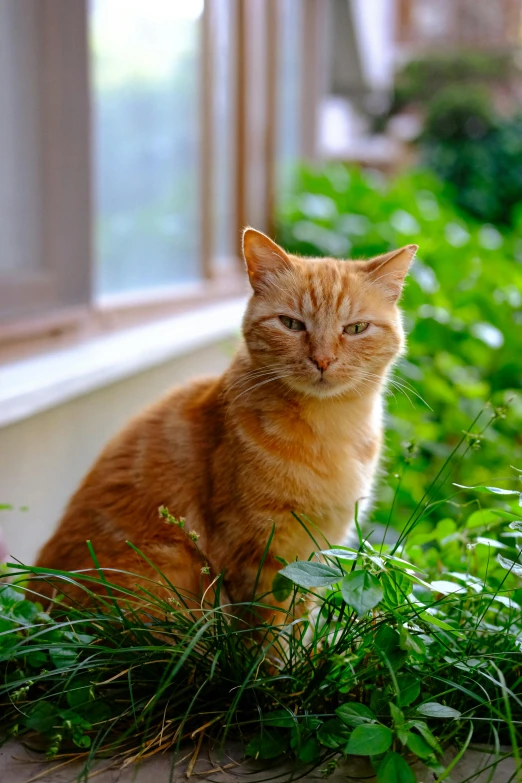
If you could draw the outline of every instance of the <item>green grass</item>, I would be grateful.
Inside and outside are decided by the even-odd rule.
[[[283,757],[295,760],[298,771],[318,766],[328,774],[341,756],[368,755],[381,781],[416,781],[410,765],[417,757],[437,772],[439,782],[449,778],[441,753],[449,746],[461,751],[471,743],[510,746],[521,778],[520,751],[522,735],[522,566],[519,559],[522,528],[519,489],[451,486],[451,472],[473,442],[466,434],[441,468],[410,519],[404,518],[398,542],[391,545],[368,540],[360,533],[355,547],[328,546],[309,520],[297,518],[309,532],[312,553],[308,561],[286,564],[274,584],[275,595],[292,599],[284,625],[263,624],[255,633],[236,617],[243,607],[219,605],[219,576],[215,602],[192,610],[173,586],[169,598],[157,598],[145,588],[129,591],[112,584],[110,572],[90,576],[37,569],[40,578],[79,584],[94,601],[91,608],[67,607],[58,599],[49,608],[25,599],[19,587],[5,584],[0,588],[0,725],[6,735],[40,735],[51,758],[68,753],[81,754],[87,770],[96,755],[109,753],[123,760],[141,758],[208,737],[219,743],[240,738],[248,755],[270,764]],[[436,507],[440,511],[441,483],[450,494],[444,505],[449,514],[427,533],[420,521]],[[273,602],[272,595],[260,596],[245,608],[255,613]],[[96,599],[92,590],[101,578],[110,590]],[[16,566],[14,578],[23,580],[32,569]],[[309,598],[315,607],[309,615],[301,611]]]

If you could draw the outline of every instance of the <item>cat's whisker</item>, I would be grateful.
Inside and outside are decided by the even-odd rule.
[[[378,378],[378,381],[368,376],[361,378],[362,382],[367,384],[377,392],[381,391],[382,383],[377,382],[383,380],[378,376],[375,377]],[[395,393],[389,389],[388,390],[396,401]]]
[[[250,379],[248,387],[241,390],[241,385],[237,385],[235,388],[234,387],[230,387],[231,390],[234,389],[234,391],[240,391],[240,393],[244,393],[255,387],[259,382],[266,381],[270,381],[277,380],[281,373],[272,373],[265,376],[260,376],[256,378]]]
[[[433,410],[429,404],[422,397],[411,385],[401,380],[400,381],[392,376],[389,376],[384,382],[385,386],[387,383],[393,385],[397,390],[402,392],[410,402],[414,406],[408,395],[407,396],[406,391],[408,391],[414,395],[422,402],[431,410]],[[367,375],[373,377],[378,378],[382,380],[381,376],[375,375],[377,374],[367,372]]]
[[[233,388],[234,386],[247,380],[253,379],[255,378],[271,372],[278,372],[282,370],[286,369],[284,365],[279,362],[271,364],[262,367],[251,370],[241,375],[231,384],[229,388]]]
[[[241,379],[226,387],[223,393],[227,394],[235,390],[239,390],[247,384],[249,384],[253,381],[258,381],[266,378],[267,380],[271,377],[276,378],[279,373],[276,371],[271,371],[270,373],[266,373],[252,378],[245,378]]]
[[[360,380],[364,383],[372,384],[372,388],[373,388],[378,392],[382,389],[383,385],[385,388],[387,381],[380,375],[367,371],[363,371],[362,375]],[[394,398],[396,401],[396,397],[393,391],[388,388],[388,390]],[[409,399],[405,393],[402,389],[397,389],[397,391],[401,391]]]
[[[432,407],[429,404],[411,385],[403,381],[399,382],[396,378],[389,378],[395,385],[400,385],[402,386],[416,396],[420,401],[424,403],[429,410],[433,411]]]
[[[229,407],[234,404],[237,400],[245,394],[249,393],[263,385],[273,382],[292,375],[292,373],[287,373],[287,374],[274,377],[256,384],[248,389],[242,392],[232,400]]]

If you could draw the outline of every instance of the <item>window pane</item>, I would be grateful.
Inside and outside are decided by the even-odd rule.
[[[95,194],[95,244],[97,255],[97,288],[102,294],[141,289],[191,280],[199,276],[198,163],[199,133],[199,26],[204,0],[91,0],[90,13],[92,61]]]
[[[218,264],[235,251],[235,238],[233,232],[234,221],[233,216],[235,206],[233,202],[235,174],[234,163],[235,127],[233,111],[235,103],[234,86],[235,53],[234,38],[234,0],[214,0],[212,24],[214,36],[215,64],[213,83],[214,98],[215,158],[214,204],[215,214],[215,247]]]
[[[303,33],[303,5],[301,0],[279,0],[278,7],[280,15],[279,20],[280,37],[279,44],[279,83],[278,106],[278,191],[281,196],[292,184],[292,176],[300,154],[300,139],[301,53],[301,45]]]
[[[37,75],[38,71],[38,10],[34,3],[24,0],[20,3],[0,1],[0,246],[0,272],[16,274],[20,279],[29,274],[38,270],[42,263],[42,234],[40,222],[41,183],[39,131],[40,124]]]

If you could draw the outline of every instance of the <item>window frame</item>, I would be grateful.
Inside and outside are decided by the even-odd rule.
[[[214,253],[214,195],[219,185],[216,181],[213,90],[215,48],[211,31],[215,0],[206,0],[200,26],[201,42],[200,108],[202,125],[200,156],[201,279],[193,284],[94,298],[93,210],[93,174],[91,162],[91,92],[88,38],[88,0],[23,0],[38,16],[38,42],[40,61],[37,89],[41,115],[39,156],[41,161],[42,181],[39,215],[43,228],[42,271],[34,274],[12,274],[0,276],[0,314],[8,303],[14,313],[7,318],[0,317],[0,362],[17,347],[50,338],[84,338],[87,334],[156,318],[246,290],[240,241],[243,227],[252,223],[261,230],[272,231],[275,182],[278,75],[278,26],[280,22],[276,0],[230,0],[230,12],[233,16],[234,97],[233,106],[235,131],[232,230],[235,241],[234,251],[224,269]],[[317,89],[317,77],[312,78],[313,90],[309,89],[321,42],[317,32],[322,0],[305,0],[302,44],[308,55],[302,59],[300,110],[303,143],[301,151],[311,158],[315,154]],[[252,91],[261,68],[264,80],[256,118],[252,114]],[[262,191],[257,199],[252,197],[261,170],[263,174]],[[254,140],[251,133],[254,120],[262,125]],[[260,33],[257,51],[251,41]]]
[[[91,220],[89,94],[85,0],[76,0],[74,4],[64,0],[22,0],[33,15],[36,25],[39,71],[33,76],[36,80],[37,113],[40,123],[38,156],[41,174],[39,201],[39,213],[35,217],[43,227],[38,270],[28,274],[13,272],[2,274],[0,281],[0,313],[8,306],[18,313],[1,322],[3,326],[35,313],[46,315],[52,310],[87,304],[91,288]]]

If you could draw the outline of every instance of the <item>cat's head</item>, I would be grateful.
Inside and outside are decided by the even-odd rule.
[[[311,396],[324,397],[355,393],[377,388],[384,373],[404,348],[404,335],[398,303],[404,280],[417,249],[417,245],[410,245],[366,261],[341,261],[330,258],[303,258],[289,254],[263,234],[248,227],[243,236],[244,255],[253,292],[244,318],[243,331],[247,348],[256,365],[264,367],[267,374],[262,380],[280,378],[291,388]]]

